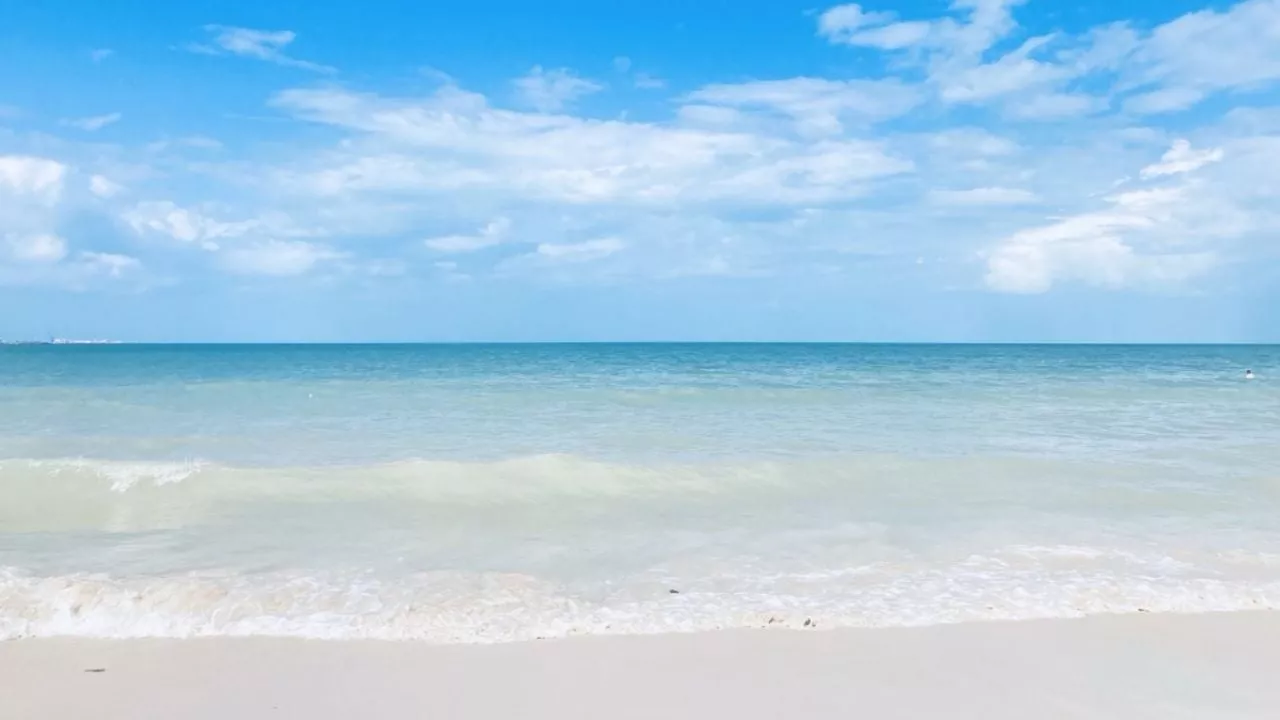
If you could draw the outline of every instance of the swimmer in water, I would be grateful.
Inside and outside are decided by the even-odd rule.
[[[1246,369],[1244,376],[1246,380],[1250,380],[1254,379],[1254,372],[1250,369]]]

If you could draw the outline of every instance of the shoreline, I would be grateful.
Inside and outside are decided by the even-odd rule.
[[[48,719],[170,717],[201,719],[289,717],[325,718],[704,718],[1042,718],[1265,718],[1280,706],[1280,689],[1273,672],[1280,664],[1280,611],[1250,611],[1229,613],[1100,615],[1087,618],[968,623],[922,627],[816,630],[740,630],[664,635],[598,636],[488,645],[446,645],[368,640],[310,640],[255,637],[166,640],[23,639],[0,642],[0,717]]]

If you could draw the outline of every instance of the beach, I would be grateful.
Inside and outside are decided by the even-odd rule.
[[[865,718],[1164,720],[1270,719],[1280,705],[1280,687],[1273,675],[1280,662],[1280,612],[1191,615],[1136,615],[886,629],[741,631],[624,637],[583,637],[542,642],[444,646],[410,642],[320,641],[255,638],[164,640],[37,639],[0,643],[0,717],[22,720],[177,718],[200,720],[279,718],[521,718],[567,720],[578,718]]]

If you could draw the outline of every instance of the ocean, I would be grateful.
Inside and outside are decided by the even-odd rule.
[[[0,346],[0,637],[171,637],[260,635],[485,643],[586,634],[678,632],[741,627],[897,626],[1140,612],[1207,612],[1280,607],[1280,347],[780,344],[175,346]]]

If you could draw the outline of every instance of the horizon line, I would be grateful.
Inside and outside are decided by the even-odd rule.
[[[105,340],[73,340],[60,338],[53,340],[0,340],[0,347],[106,347],[127,345],[134,346],[526,346],[569,345],[882,345],[951,346],[1263,346],[1280,346],[1280,341],[1154,341],[1026,340],[995,341],[871,340],[404,340],[380,341],[376,340],[330,341],[264,340],[181,340],[159,341]]]

